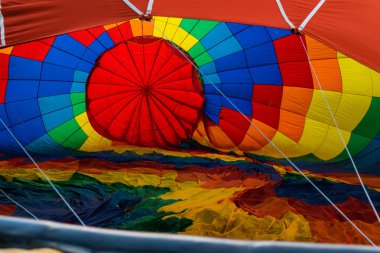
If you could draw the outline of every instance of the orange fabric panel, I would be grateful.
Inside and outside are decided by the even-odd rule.
[[[279,131],[294,141],[297,142],[301,139],[303,132],[305,121],[305,116],[290,112],[285,110],[281,110],[279,127]]]
[[[284,86],[283,93],[283,97],[281,107],[281,109],[285,110],[301,115],[305,116],[307,113],[309,109],[309,105],[310,105],[313,94],[313,89],[294,87],[288,87]]]
[[[345,0],[328,0],[324,4],[307,25],[303,32],[304,33],[339,51],[375,70],[380,71],[380,29],[378,16],[380,12],[380,0]]]

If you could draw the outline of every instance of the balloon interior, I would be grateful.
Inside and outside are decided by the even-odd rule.
[[[165,232],[228,238],[369,244],[357,231],[286,159],[291,159],[374,243],[380,244],[380,226],[359,182],[346,148],[352,156],[376,208],[380,211],[380,134],[380,73],[306,35],[293,34],[290,30],[260,26],[192,19],[153,17],[151,22],[137,19],[53,36],[0,49],[0,117],[8,128],[0,124],[0,188],[39,218],[69,223],[79,223],[35,166],[25,155],[20,143],[60,191],[86,225],[131,230]],[[0,214],[25,217],[30,215],[0,193]]]

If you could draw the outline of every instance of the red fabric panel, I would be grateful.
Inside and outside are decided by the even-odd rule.
[[[126,20],[137,17],[136,13],[120,0],[57,0],[53,1],[33,0],[2,0],[2,11],[5,21],[6,44],[10,45],[64,33]],[[328,0],[312,19],[303,32],[308,35],[345,54],[375,69],[380,72],[380,50],[378,46],[380,42],[380,27],[378,23],[378,14],[380,10],[380,0]],[[238,4],[229,0],[183,0],[179,1],[167,0],[155,0],[153,11],[154,15],[225,21],[283,28],[290,28],[284,20],[275,1],[259,0],[240,0]],[[281,0],[284,8],[290,20],[297,26],[305,19],[308,14],[317,4],[319,0]],[[148,0],[131,0],[143,13],[146,9]]]
[[[230,109],[225,107],[222,107],[222,109],[219,115],[219,127],[226,133],[233,143],[237,146],[242,142],[250,126],[250,122],[248,122],[246,118],[239,112]]]
[[[7,85],[8,73],[9,55],[1,54],[0,55],[0,104],[3,104],[5,100],[5,97]]]
[[[262,122],[267,125],[275,129],[278,129],[280,113],[280,109],[277,107],[269,106],[261,104],[255,103],[253,101],[252,105],[253,115],[253,119],[255,119]]]
[[[380,27],[379,22],[380,4],[380,0],[328,0],[311,20],[304,30],[304,33],[335,49],[380,72]]]
[[[56,0],[52,1],[36,0],[4,0],[1,2],[5,25],[6,41],[7,45],[33,40],[50,36],[107,24],[130,19],[136,17],[136,13],[129,8],[120,0]],[[148,1],[146,0],[138,0],[139,4],[146,6]]]
[[[28,43],[18,45],[18,46],[13,48],[12,53],[13,56],[17,56],[25,58],[39,61],[43,61],[46,55],[50,49],[50,46],[46,44],[39,41],[36,41]],[[35,49],[38,48],[38,50]]]
[[[279,108],[281,106],[283,86],[273,85],[259,85],[255,84],[254,86],[253,97],[252,102],[262,104]]]
[[[88,114],[91,123],[98,133],[112,140],[140,146],[150,146],[163,147],[179,145],[183,141],[191,138],[199,119],[204,101],[201,86],[192,65],[182,56],[177,55],[175,49],[165,41],[160,39],[142,38],[125,42],[105,52],[98,61],[90,77],[87,92]]]

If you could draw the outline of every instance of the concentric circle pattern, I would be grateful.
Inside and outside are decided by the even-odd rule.
[[[204,101],[202,89],[193,65],[174,47],[163,39],[145,38],[136,38],[119,44],[107,51],[100,57],[89,78],[87,89],[87,105],[90,122],[97,132],[111,140],[124,142],[134,145],[167,147],[179,145],[182,141],[190,139],[199,119]]]

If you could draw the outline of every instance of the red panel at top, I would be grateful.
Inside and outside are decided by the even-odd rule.
[[[12,51],[12,55],[30,59],[39,61],[43,61],[50,48],[50,46],[40,41],[36,41],[32,42],[18,45],[14,47]],[[38,48],[38,50],[35,49]]]
[[[259,85],[255,84],[254,86],[253,97],[252,101],[255,103],[259,103],[270,106],[276,107],[280,107],[282,99],[283,89],[283,87],[278,85]]]
[[[175,53],[177,49],[164,40],[153,38],[135,39],[122,43],[107,51],[98,59],[97,63],[90,76],[87,89],[87,105],[89,118],[92,125],[98,133],[112,140],[139,146],[150,146],[165,147],[178,145],[183,141],[190,139],[198,122],[204,102],[201,86],[192,64],[180,54]]]
[[[5,96],[7,84],[8,74],[9,55],[1,54],[0,55],[0,104],[3,104],[5,100]]]
[[[274,41],[274,44],[284,86],[291,86],[298,87],[313,88],[313,80],[311,71],[307,56],[304,48],[302,44],[300,39],[303,39],[303,37],[292,35]]]

